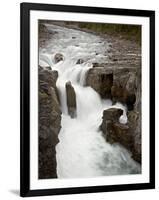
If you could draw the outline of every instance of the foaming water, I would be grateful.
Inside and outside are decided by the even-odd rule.
[[[53,70],[57,70],[59,75],[57,82],[57,86],[59,94],[62,112],[61,130],[59,134],[59,142],[56,147],[57,170],[58,178],[96,177],[100,176],[130,174],[140,173],[141,169],[140,165],[131,159],[131,154],[124,148],[118,144],[112,145],[106,142],[99,128],[102,121],[102,116],[103,110],[114,107],[123,109],[124,113],[119,120],[122,124],[127,122],[126,107],[119,103],[112,105],[111,100],[102,100],[98,94],[90,87],[85,86],[86,75],[88,70],[92,67],[92,62],[107,62],[107,57],[105,53],[108,49],[108,44],[106,41],[102,41],[100,37],[91,34],[76,30],[74,30],[53,25],[47,25],[50,30],[54,30],[57,34],[53,38],[48,45],[46,49],[40,49],[40,63],[44,66],[51,66]],[[73,119],[69,116],[67,111],[66,96],[65,83],[70,80],[76,92],[77,113],[77,117]],[[55,54],[61,52],[64,56],[64,60],[56,64],[55,63],[53,58]],[[84,64],[76,64],[77,60],[82,58],[84,60]]]

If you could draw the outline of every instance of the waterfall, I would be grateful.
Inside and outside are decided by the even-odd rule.
[[[95,35],[77,30],[62,27],[54,25],[46,25],[51,29],[57,32],[57,33],[45,49],[40,49],[40,62],[47,66],[51,66],[53,70],[57,70],[59,75],[57,82],[57,86],[59,94],[62,112],[61,130],[59,134],[59,142],[56,147],[57,171],[58,178],[73,178],[92,177],[112,175],[116,175],[140,173],[140,165],[133,160],[130,153],[123,147],[118,144],[112,145],[106,142],[99,128],[102,121],[102,116],[103,110],[113,107],[121,108],[124,112],[120,119],[121,123],[127,123],[126,111],[126,107],[119,103],[112,105],[111,100],[102,100],[96,91],[89,87],[84,86],[87,72],[92,66],[91,62],[106,62],[108,57],[104,54],[108,49],[108,44],[106,41],[102,41],[101,38]],[[71,81],[71,83],[74,88],[76,94],[77,114],[77,118],[72,118],[68,115],[66,99],[66,92],[65,85],[67,81]],[[64,55],[64,60],[57,63],[55,63],[53,57],[58,51]],[[84,59],[84,63],[80,64],[76,64],[78,59]],[[99,53],[96,56],[95,52]]]

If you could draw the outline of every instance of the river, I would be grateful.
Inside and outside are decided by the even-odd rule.
[[[44,48],[40,48],[39,53],[39,63],[43,66],[51,66],[53,70],[58,70],[58,75],[57,86],[59,94],[62,112],[61,130],[59,134],[59,142],[56,147],[57,171],[58,178],[74,178],[106,176],[111,175],[134,174],[141,173],[141,166],[131,158],[131,154],[125,148],[118,144],[109,144],[103,137],[99,127],[102,121],[102,116],[103,110],[113,107],[124,109],[124,114],[119,119],[121,123],[126,123],[127,119],[126,112],[127,108],[118,102],[113,106],[111,100],[102,100],[98,94],[90,87],[85,86],[86,73],[92,66],[93,62],[101,63],[108,62],[107,52],[109,49],[109,44],[106,39],[103,39],[96,35],[78,30],[68,28],[50,24],[46,24],[47,28],[55,33]],[[68,114],[66,100],[66,96],[65,83],[70,80],[76,92],[77,113],[77,118],[71,118]],[[53,60],[56,53],[60,53],[64,55],[64,60],[57,63]],[[81,59],[85,62],[81,64],[76,64],[78,59]]]

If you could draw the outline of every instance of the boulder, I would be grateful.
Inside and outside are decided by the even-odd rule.
[[[123,113],[123,111],[124,110],[115,108],[111,108],[103,111],[102,124],[101,123],[100,128],[105,136],[106,138],[107,132],[107,124],[110,122],[118,122],[120,117]]]
[[[60,105],[58,99],[57,93],[56,82],[58,75],[58,73],[49,69],[46,69],[40,66],[39,67],[39,94],[38,92],[39,100],[39,116],[38,114],[39,120],[38,126],[39,132],[39,166],[38,164],[39,169],[39,173],[38,175],[39,179],[53,178],[57,178],[56,165],[57,165],[56,160],[56,153],[55,148],[59,140],[58,139],[58,135],[61,128],[61,112]]]
[[[55,64],[56,63],[57,63],[64,60],[64,56],[60,53],[56,53],[54,57]]]
[[[75,118],[77,114],[76,113],[76,94],[74,89],[70,81],[68,81],[65,86],[66,88],[67,105],[68,109],[68,114],[72,117],[70,118]]]
[[[78,59],[76,63],[76,64],[80,64],[84,63],[84,60],[82,59]]]
[[[104,121],[109,120],[114,121],[118,121],[121,115],[123,115],[123,110],[118,108],[110,108],[108,109],[103,111],[103,119]]]

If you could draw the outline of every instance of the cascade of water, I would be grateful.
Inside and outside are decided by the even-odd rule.
[[[119,103],[112,106],[112,102],[109,100],[102,100],[98,94],[90,87],[85,87],[85,79],[87,71],[92,67],[92,62],[107,59],[103,52],[105,52],[107,48],[106,42],[101,42],[101,39],[97,36],[76,30],[73,30],[53,25],[49,25],[49,29],[53,29],[57,32],[56,37],[51,41],[44,53],[42,49],[40,51],[40,56],[41,62],[44,62],[49,65],[54,69],[58,71],[59,76],[57,82],[57,86],[60,98],[62,110],[62,127],[59,136],[59,142],[56,147],[57,169],[58,178],[91,177],[107,175],[115,175],[136,173],[140,173],[140,165],[133,161],[129,152],[124,148],[119,145],[111,145],[106,142],[99,130],[99,126],[102,121],[102,116],[103,110],[111,107],[115,107],[123,109],[124,113],[120,120],[121,123],[126,123],[127,119],[126,114],[126,108]],[[65,84],[67,81],[71,81],[76,93],[77,109],[77,117],[73,119],[68,115],[67,110]],[[65,59],[56,64],[53,62],[51,55],[57,52],[64,54]],[[82,58],[85,62],[82,64],[76,64],[77,59]],[[98,56],[94,56],[94,52],[98,52]]]

